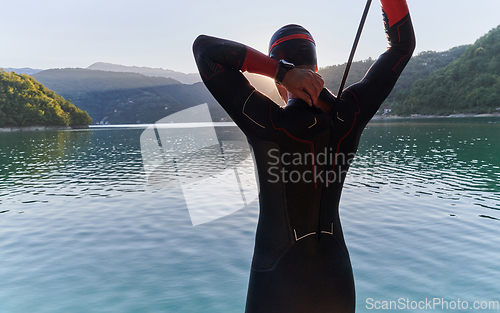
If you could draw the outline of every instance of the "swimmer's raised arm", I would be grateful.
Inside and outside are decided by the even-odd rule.
[[[231,93],[249,83],[240,72],[248,72],[263,75],[271,78],[275,78],[279,71],[279,61],[272,58],[254,49],[237,42],[227,40],[203,35],[201,35],[195,41],[193,45],[193,51],[198,68],[204,83],[218,101],[224,107],[231,97]],[[323,87],[323,81],[320,76],[311,70],[296,67],[288,71],[285,71],[281,83],[286,89],[311,105],[316,101]],[[222,78],[213,79],[215,76],[231,77],[229,82]],[[233,77],[235,74],[238,78]],[[225,86],[217,86],[221,84]]]
[[[347,88],[348,92],[344,92],[342,98],[347,97],[352,101],[356,101],[360,109],[358,121],[365,124],[376,113],[380,106],[392,90],[397,80],[410,59],[415,47],[415,36],[407,4],[405,0],[380,0],[383,13],[384,25],[389,47],[376,61],[367,73],[363,80],[356,84]]]

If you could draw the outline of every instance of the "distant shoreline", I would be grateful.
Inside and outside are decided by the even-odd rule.
[[[0,132],[38,131],[53,130],[66,130],[100,128],[118,128],[122,127],[135,128],[146,128],[150,126],[154,126],[162,128],[169,128],[186,127],[186,125],[174,125],[177,123],[169,124],[153,124],[116,124],[100,125],[94,124],[90,125],[70,126],[16,126],[0,127]],[[375,115],[371,120],[391,120],[414,119],[426,119],[449,118],[469,118],[492,117],[496,117],[500,118],[500,113],[493,113],[491,114],[455,114],[443,116],[444,115],[428,115],[414,114],[410,116],[384,115]],[[232,122],[211,122],[211,126],[219,127],[224,126],[237,126]]]
[[[0,127],[0,132],[10,132],[31,131],[36,131],[55,130],[62,130],[83,129],[88,129],[89,127],[88,125],[70,126],[46,126],[36,125],[34,126],[12,126]]]
[[[470,114],[463,113],[463,114],[441,115],[429,115],[417,114],[413,114],[410,116],[387,115],[376,115],[372,118],[375,120],[394,119],[422,119],[445,118],[464,118],[487,117],[500,117],[500,113],[480,114],[476,114],[468,113]]]

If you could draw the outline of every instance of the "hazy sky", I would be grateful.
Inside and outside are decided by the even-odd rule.
[[[189,73],[196,71],[191,50],[193,40],[202,33],[242,42],[266,53],[269,39],[274,31],[285,24],[296,23],[303,25],[312,33],[318,46],[319,67],[344,63],[348,56],[366,0],[307,0],[303,1],[245,0],[165,0],[2,0],[0,4],[3,28],[1,35],[0,67],[29,67],[42,69],[72,67],[86,67],[97,61],[139,66],[158,67]],[[429,50],[442,51],[458,45],[472,43],[500,23],[500,0],[408,0],[417,36],[417,52]],[[373,0],[371,9],[355,59],[376,58],[386,47],[380,8],[378,0]]]

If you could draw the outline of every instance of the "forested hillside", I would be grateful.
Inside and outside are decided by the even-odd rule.
[[[478,40],[465,51],[461,57],[447,67],[435,72],[426,79],[417,81],[411,88],[406,97],[395,106],[396,114],[407,115],[414,113],[444,115],[456,113],[490,113],[500,111],[500,25]]]
[[[78,126],[90,124],[92,121],[88,114],[75,106],[69,101],[58,95],[44,86],[28,75],[20,75],[13,72],[7,72],[2,70],[0,73],[0,127],[11,126],[31,126],[35,125],[40,126]]]

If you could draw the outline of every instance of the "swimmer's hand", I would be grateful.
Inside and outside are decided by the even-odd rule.
[[[282,82],[282,86],[295,96],[301,99],[307,103],[312,106],[316,103],[323,88],[324,82],[320,75],[309,69],[295,67],[291,70],[286,73],[284,77]]]

